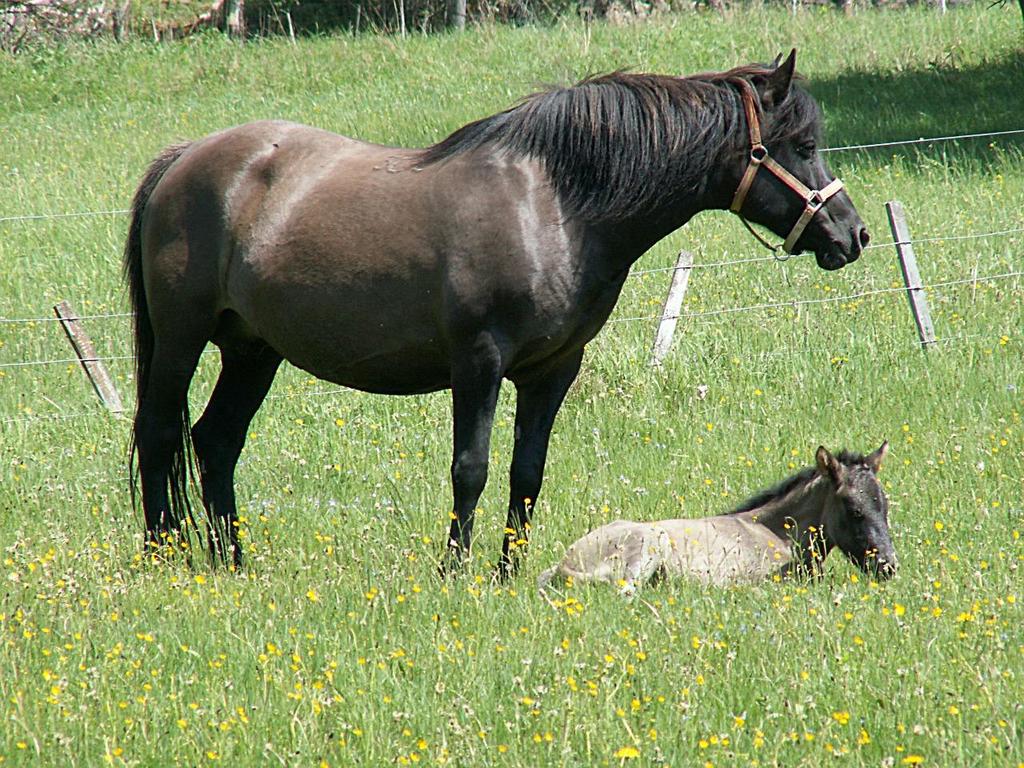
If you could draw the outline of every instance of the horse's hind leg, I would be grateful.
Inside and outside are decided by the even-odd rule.
[[[671,541],[666,531],[659,527],[648,527],[638,536],[639,540],[627,561],[619,591],[626,597],[634,595],[639,587],[643,586],[654,580],[657,575],[664,573],[666,563],[671,554]]]
[[[266,396],[282,359],[273,349],[261,342],[253,342],[242,346],[232,346],[222,349],[222,369],[212,395],[202,416],[192,429],[192,437],[199,466],[204,505],[209,514],[210,550],[216,560],[226,561],[230,553],[234,565],[241,565],[241,549],[238,539],[238,522],[234,486],[234,472],[250,422]]]
[[[174,345],[157,340],[149,367],[146,390],[140,397],[134,428],[134,446],[137,454],[148,546],[159,546],[175,539],[188,513],[187,491],[188,453],[185,437],[187,427],[187,394],[205,339],[188,345],[176,338]]]

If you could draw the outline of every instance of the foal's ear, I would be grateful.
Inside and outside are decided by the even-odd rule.
[[[886,439],[877,450],[865,458],[865,462],[874,474],[878,474],[881,467],[882,463],[888,452],[889,444]]]
[[[763,78],[755,78],[754,82],[760,95],[762,107],[767,111],[772,110],[784,101],[788,95],[795,72],[796,56],[796,51],[794,47],[784,62],[778,63],[781,56],[777,57],[773,71]]]
[[[837,488],[841,484],[844,476],[843,465],[823,446],[819,446],[816,453],[816,462],[817,468],[820,474],[830,479]]]

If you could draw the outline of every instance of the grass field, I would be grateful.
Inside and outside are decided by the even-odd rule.
[[[921,353],[904,296],[890,289],[901,283],[892,248],[876,248],[838,274],[819,271],[809,257],[695,269],[684,310],[691,312],[868,294],[853,298],[684,319],[675,348],[661,370],[646,366],[653,320],[668,284],[665,271],[632,276],[613,320],[589,347],[584,370],[556,424],[530,559],[517,583],[498,588],[489,579],[504,520],[513,402],[501,400],[473,562],[463,576],[443,584],[434,573],[448,519],[449,397],[384,398],[341,390],[286,367],[253,424],[237,479],[250,565],[242,574],[149,563],[141,557],[141,520],[129,503],[125,474],[129,422],[105,415],[75,364],[19,365],[70,357],[58,326],[46,319],[57,299],[70,299],[85,321],[126,398],[132,392],[125,296],[119,281],[124,215],[10,221],[22,214],[123,210],[148,160],[166,143],[255,118],[289,118],[377,141],[420,146],[549,82],[627,66],[666,73],[720,69],[798,46],[800,67],[823,105],[832,146],[1024,127],[1024,63],[1019,14],[978,4],[951,12],[785,13],[779,10],[683,15],[625,27],[481,28],[459,37],[333,38],[231,44],[211,35],[172,45],[78,46],[0,59],[0,532],[3,584],[0,593],[0,762],[11,765],[621,765],[847,765],[1024,766],[1024,494],[1022,280],[1019,273],[1024,252],[1024,144],[1018,136],[831,155],[878,244],[889,240],[883,202],[902,199],[915,237],[934,238],[917,246],[925,283],[978,279],[929,291],[939,345]],[[588,528],[616,517],[698,516],[725,509],[811,462],[816,446],[873,450],[886,437],[893,443],[884,477],[902,573],[880,586],[835,557],[820,584],[776,583],[720,591],[673,582],[626,603],[607,589],[575,589],[551,606],[533,591],[533,577]],[[734,217],[702,214],[643,257],[637,270],[667,267],[684,246],[706,264],[761,255]],[[212,354],[192,387],[193,412],[198,414],[216,373]]]

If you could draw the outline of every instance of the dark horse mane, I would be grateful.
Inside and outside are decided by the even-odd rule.
[[[775,500],[783,498],[797,488],[808,483],[818,475],[817,467],[807,467],[773,487],[751,497],[727,514],[736,514],[753,510],[761,507]],[[836,460],[847,467],[866,466],[866,458],[863,454],[844,450],[835,455]]]
[[[748,139],[736,80],[767,77],[774,69],[760,65],[750,65],[723,72],[684,77],[618,72],[586,78],[572,87],[557,87],[533,94],[509,110],[469,123],[438,143],[425,149],[417,162],[423,167],[487,145],[518,155],[539,158],[565,203],[578,215],[591,220],[620,220],[666,199],[666,191],[678,196],[700,195],[724,146]],[[820,117],[816,104],[802,89],[794,87],[763,130],[767,146],[817,125]]]

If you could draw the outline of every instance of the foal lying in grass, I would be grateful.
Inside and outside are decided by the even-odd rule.
[[[653,579],[687,575],[709,585],[723,586],[794,573],[817,575],[828,552],[835,546],[866,573],[884,579],[896,574],[897,562],[887,522],[888,502],[877,475],[889,444],[885,442],[869,456],[844,452],[834,456],[823,447],[818,447],[815,466],[799,472],[773,488],[755,496],[730,513],[698,519],[679,519],[648,522],[616,521],[595,529],[570,546],[560,564],[542,573],[537,583],[542,590],[555,580],[600,581],[617,584],[627,595]]]

